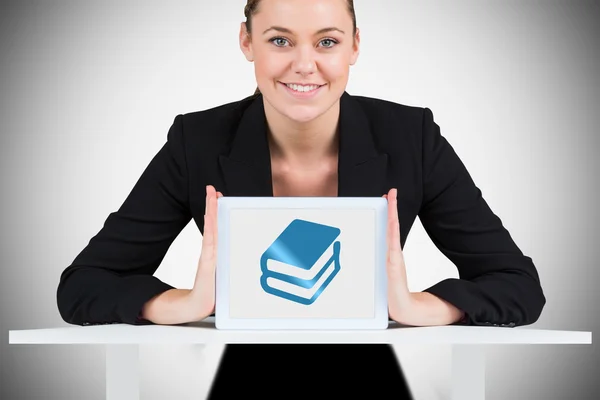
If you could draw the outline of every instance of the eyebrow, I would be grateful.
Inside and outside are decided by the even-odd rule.
[[[290,34],[294,34],[292,31],[286,28],[277,26],[271,26],[270,28],[266,29],[263,33],[263,35],[269,31],[272,30]],[[335,27],[328,27],[319,30],[313,35],[317,35],[333,31],[337,31],[343,33],[341,34],[346,34],[342,30]]]

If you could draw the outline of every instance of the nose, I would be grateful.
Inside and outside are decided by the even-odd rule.
[[[293,72],[305,76],[310,75],[316,71],[316,61],[314,56],[312,46],[305,46],[303,47],[299,47],[293,62]]]

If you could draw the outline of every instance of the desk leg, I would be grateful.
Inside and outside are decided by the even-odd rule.
[[[201,345],[201,364],[200,371],[197,372],[197,376],[201,378],[199,383],[203,386],[195,388],[197,398],[208,398],[213,382],[215,379],[217,371],[220,365],[222,356],[226,345],[224,344],[207,344],[205,345]]]
[[[139,400],[140,393],[139,388],[140,375],[139,356],[139,345],[106,345],[106,400],[120,400],[124,399]]]
[[[452,348],[452,363],[451,380],[452,400],[481,400],[485,399],[485,352],[482,347],[475,345],[454,345]]]

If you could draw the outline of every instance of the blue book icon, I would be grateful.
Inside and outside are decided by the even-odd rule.
[[[340,242],[335,240],[342,231],[338,228],[295,218],[285,229],[262,255],[260,262],[262,274],[260,280],[261,287],[268,293],[300,304],[309,305],[315,301],[338,273],[340,269],[339,257],[340,253]]]

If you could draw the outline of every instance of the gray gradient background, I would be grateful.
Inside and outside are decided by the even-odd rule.
[[[156,2],[142,1],[3,1],[0,10],[0,162],[2,197],[0,301],[2,324],[0,399],[102,399],[104,395],[104,349],[100,346],[8,346],[8,330],[67,326],[58,315],[55,297],[59,274],[98,231],[110,212],[117,210],[154,154],[160,149],[175,115],[212,107],[245,97],[255,90],[253,65],[243,59],[237,37],[245,0]],[[424,1],[356,0],[357,22],[362,31],[362,50],[357,64],[352,68],[348,92],[431,108],[444,134],[463,160],[486,199],[524,253],[535,261],[549,302],[534,328],[598,331],[598,210],[598,139],[600,87],[599,5],[589,1]],[[487,346],[487,399],[592,399],[600,370],[597,346]],[[204,347],[170,346],[142,347],[142,399],[201,399],[210,383]],[[395,346],[417,399],[447,399],[449,347]],[[456,269],[432,244],[417,221],[407,241],[405,253],[411,289],[419,290],[448,276],[457,276]],[[172,245],[156,275],[177,287],[191,287],[201,243],[199,231],[190,223]]]

